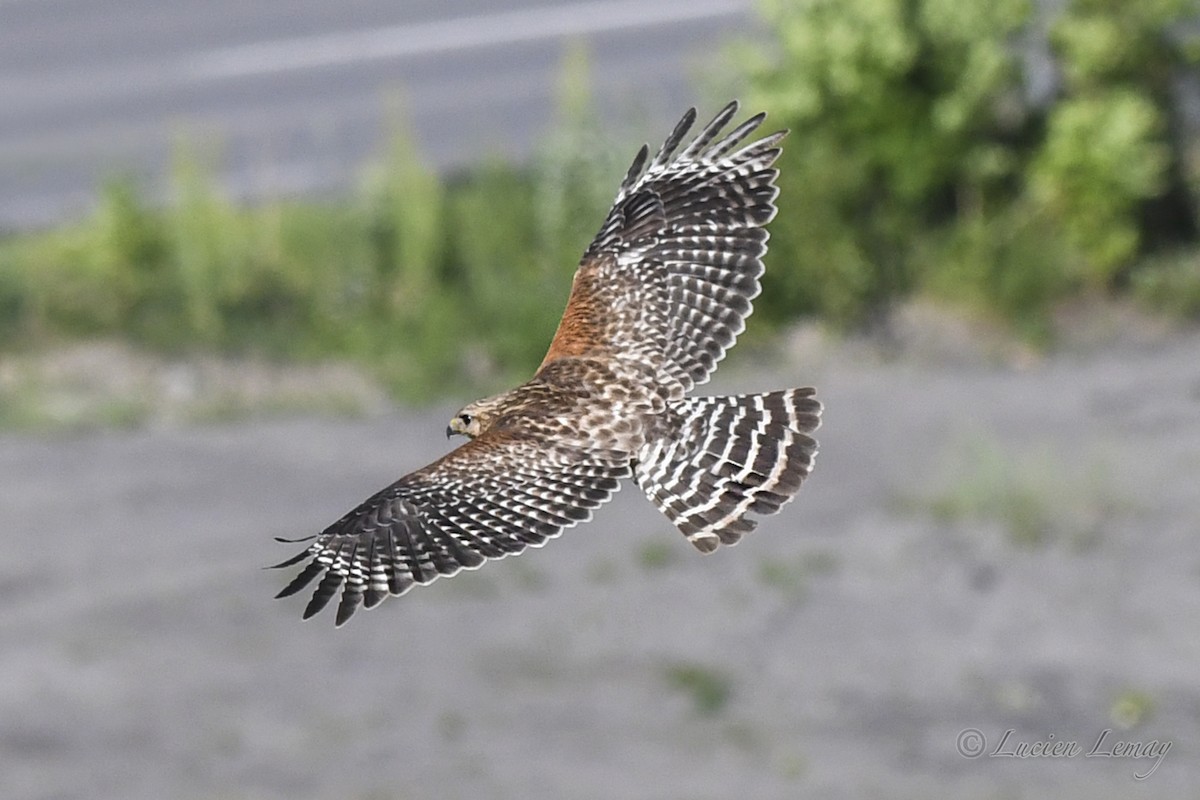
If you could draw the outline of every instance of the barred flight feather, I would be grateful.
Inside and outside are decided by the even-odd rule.
[[[811,389],[793,389],[777,392],[729,397],[690,398],[677,403],[672,410],[677,419],[675,436],[653,442],[639,454],[634,476],[645,493],[700,551],[711,552],[721,543],[732,544],[757,524],[745,518],[746,513],[774,514],[793,496],[812,469],[818,443],[809,435],[818,429],[822,408]]]
[[[628,458],[602,451],[589,452],[554,446],[552,461],[545,458],[550,448],[537,440],[496,437],[490,440],[472,442],[423,470],[414,473],[385,488],[325,530],[307,550],[275,566],[286,567],[310,557],[311,563],[276,596],[292,596],[323,575],[304,613],[305,619],[321,611],[340,590],[342,594],[335,621],[342,626],[362,604],[372,608],[389,595],[400,595],[417,585],[523,551],[528,546],[538,547],[565,529],[590,518],[591,509],[608,500],[630,473]]]
[[[644,303],[662,306],[654,313],[642,314],[643,328],[635,341],[623,336],[629,331],[617,321],[606,337],[612,344],[621,346],[629,358],[650,358],[666,380],[678,382],[685,391],[706,381],[742,331],[760,287],[767,236],[762,227],[775,216],[778,145],[786,132],[776,133],[736,149],[761,124],[766,115],[755,115],[718,140],[720,132],[738,108],[731,102],[676,156],[675,152],[695,119],[694,111],[684,117],[644,171],[646,149],[640,150],[620,189],[613,208],[583,260],[581,270],[598,269],[611,283],[620,281],[613,273],[633,270],[648,289],[663,285],[664,292],[647,291],[639,296]],[[588,328],[603,331],[605,326],[598,320]],[[655,336],[649,336],[654,325],[660,329]]]

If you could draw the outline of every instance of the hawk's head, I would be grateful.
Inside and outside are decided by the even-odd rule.
[[[479,436],[488,429],[499,414],[501,404],[506,396],[500,395],[495,397],[482,399],[469,404],[459,411],[450,421],[446,431],[447,438],[457,434],[466,436],[473,439]]]

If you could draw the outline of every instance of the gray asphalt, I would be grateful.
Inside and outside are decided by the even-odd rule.
[[[183,138],[220,149],[226,186],[242,197],[343,188],[350,182],[369,155],[378,151],[391,110],[399,106],[427,156],[440,168],[451,168],[487,155],[527,156],[550,127],[560,64],[570,44],[582,41],[592,56],[594,90],[599,107],[638,119],[647,133],[662,131],[696,100],[699,80],[717,74],[720,45],[750,30],[749,0],[455,0],[364,0],[348,4],[315,0],[260,0],[256,2],[162,3],[155,0],[0,0],[0,230],[41,225],[82,214],[90,206],[97,183],[117,174],[133,174],[153,192],[160,191],[173,143]]]
[[[1200,501],[1200,336],[1081,352],[1018,368],[875,361],[843,352],[795,358],[774,374],[723,368],[717,392],[815,383],[827,407],[817,468],[797,500],[736,547],[701,557],[630,487],[592,521],[537,550],[390,600],[335,631],[329,614],[301,623],[302,599],[270,600],[289,576],[258,569],[293,552],[271,538],[313,532],[395,476],[446,451],[442,428],[452,408],[339,421],[307,418],[51,438],[0,436],[0,796],[7,800],[277,798],[691,798],[1186,798],[1200,785]],[[1156,770],[1147,759],[964,757],[955,748],[967,729],[978,729],[992,752],[1008,728],[1019,742],[1076,741],[1087,753],[1107,728],[1112,740],[1172,743]],[[930,499],[948,491],[997,496],[987,478],[1023,487],[1009,499],[1032,515],[1043,542],[1024,546],[996,519],[945,519]]]

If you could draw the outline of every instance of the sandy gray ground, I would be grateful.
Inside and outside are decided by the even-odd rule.
[[[1200,335],[1084,349],[1021,368],[823,356],[768,376],[730,369],[715,390],[815,383],[828,407],[818,468],[799,500],[737,547],[702,558],[631,488],[584,526],[536,551],[392,600],[337,631],[328,615],[301,624],[302,600],[271,601],[288,576],[258,569],[293,552],[270,539],[320,528],[377,487],[445,450],[441,431],[450,408],[345,421],[312,418],[51,438],[0,436],[0,606],[0,798],[849,798],[1194,797],[1200,769]],[[1152,776],[1138,782],[1154,761],[1084,757],[1106,728],[1110,740],[1172,743]],[[1021,760],[988,755],[1011,727],[1010,742],[1077,741],[1083,752],[1071,758]],[[975,728],[987,739],[985,755],[969,760],[955,750],[962,730]]]

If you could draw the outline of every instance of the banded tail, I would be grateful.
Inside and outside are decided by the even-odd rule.
[[[671,407],[680,419],[677,435],[650,442],[639,455],[634,477],[648,497],[701,552],[711,552],[721,544],[733,544],[758,525],[746,514],[774,514],[794,496],[810,472],[818,449],[816,440],[809,435],[819,427],[822,408],[811,387],[752,395],[686,398]]]

